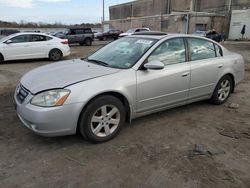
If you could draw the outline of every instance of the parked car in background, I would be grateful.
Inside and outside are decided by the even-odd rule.
[[[133,29],[129,29],[127,32],[123,33],[120,34],[119,37],[123,37],[131,35],[135,33],[142,32],[146,32],[151,30],[148,28],[131,28]]]
[[[206,37],[206,35],[207,31],[205,30],[196,30],[193,34],[192,32],[193,35],[202,37]]]
[[[19,33],[21,31],[14,29],[0,29],[0,38],[4,38],[3,37],[16,33]]]
[[[81,45],[91,46],[94,39],[94,34],[91,29],[92,28],[68,28],[64,30],[63,33],[59,33],[54,35],[55,36],[64,39],[68,39],[69,44],[79,43]]]
[[[112,29],[111,30],[101,33],[95,37],[98,39],[101,40],[115,40],[119,38],[119,36],[122,32],[120,30]]]
[[[49,58],[50,60],[57,61],[70,54],[70,49],[68,45],[68,40],[66,39],[59,39],[59,38],[40,33],[33,33],[29,32],[27,33],[19,33],[15,34],[5,37],[0,40],[0,62],[11,60],[31,59],[42,58]]]
[[[222,33],[218,33],[214,28],[213,30],[207,31],[206,36],[206,37],[211,39],[217,42],[220,42],[225,40],[225,35]]]
[[[210,99],[216,105],[225,103],[236,86],[244,77],[244,61],[241,55],[230,52],[219,44],[209,39],[190,35],[172,34],[145,32],[119,39],[105,46],[86,58],[65,61],[40,67],[24,75],[17,86],[14,96],[17,114],[20,119],[25,126],[39,135],[50,136],[68,135],[80,132],[87,140],[98,143],[110,140],[120,131],[125,121],[130,121],[135,118],[156,112],[197,101]]]

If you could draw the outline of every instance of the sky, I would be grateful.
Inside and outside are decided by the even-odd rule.
[[[14,21],[19,22],[23,20],[27,22],[38,22],[53,23],[58,22],[66,24],[92,23],[96,23],[101,22],[102,12],[102,0],[0,0],[0,20],[9,21]],[[109,6],[127,2],[129,2],[132,0],[105,0],[105,20],[109,20]]]

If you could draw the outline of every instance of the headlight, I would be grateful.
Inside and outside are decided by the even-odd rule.
[[[54,89],[56,90],[51,90],[40,93],[34,96],[32,100],[31,99],[31,104],[38,106],[46,107],[50,107],[59,106],[63,105],[63,104],[69,95],[70,93],[70,91],[65,89]]]

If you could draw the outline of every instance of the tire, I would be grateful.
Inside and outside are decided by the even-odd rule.
[[[49,59],[52,61],[57,61],[61,60],[63,56],[62,52],[58,49],[52,49],[49,53]]]
[[[1,53],[0,55],[0,64],[4,62],[4,59]]]
[[[228,75],[224,75],[219,81],[216,86],[212,96],[210,100],[213,104],[219,105],[225,103],[229,97],[233,89],[233,83],[232,78]]]
[[[92,39],[88,38],[86,38],[84,43],[85,43],[86,46],[91,46],[92,44]]]
[[[115,97],[106,95],[107,96],[101,96],[93,100],[83,111],[79,119],[78,129],[79,129],[82,136],[89,141],[95,143],[102,143],[108,141],[117,135],[121,129],[124,124],[125,120],[125,109],[121,101]]]
[[[105,37],[104,35],[103,40],[106,41],[107,39],[106,35]]]

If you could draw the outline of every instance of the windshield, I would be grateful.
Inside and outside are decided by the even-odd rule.
[[[135,29],[130,29],[125,33],[134,33],[135,31]]]
[[[107,45],[96,52],[87,58],[86,60],[92,62],[111,67],[115,68],[126,69],[131,68],[142,56],[156,41],[157,40],[151,39],[138,38],[134,38],[130,37],[132,38],[123,38],[115,41]]]

